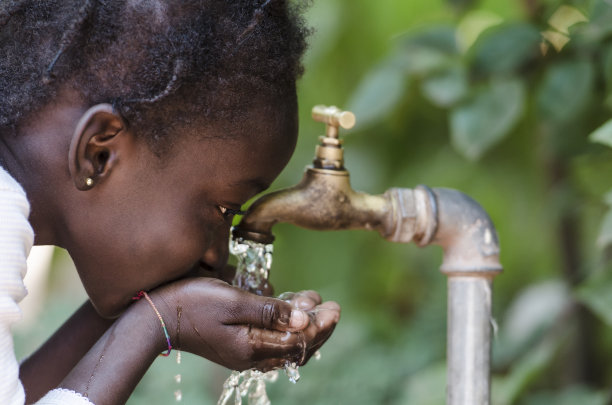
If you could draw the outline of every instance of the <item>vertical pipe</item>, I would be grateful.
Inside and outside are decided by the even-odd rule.
[[[490,391],[490,360],[491,316],[492,278],[481,275],[454,275],[450,274],[448,278],[448,319],[447,342],[447,405],[489,405]]]

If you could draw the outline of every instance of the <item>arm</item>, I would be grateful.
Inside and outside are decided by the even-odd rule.
[[[25,390],[27,404],[35,402],[50,390],[56,387],[70,371],[92,347],[112,324],[113,320],[104,319],[99,316],[89,301],[87,301],[35,352],[20,365],[19,375]]]
[[[166,322],[172,343],[181,349],[201,356],[230,368],[241,370],[249,368],[269,369],[282,366],[287,359],[302,365],[310,356],[329,336],[339,318],[339,309],[335,303],[326,303],[319,306],[329,310],[318,313],[311,322],[304,311],[294,311],[292,304],[279,300],[247,293],[217,280],[202,278],[177,281],[149,294]],[[166,341],[160,324],[153,310],[146,301],[140,300],[130,307],[109,329],[63,380],[60,387],[78,392],[97,405],[124,403],[157,355],[166,349]],[[181,315],[180,328],[177,320],[179,311]]]
[[[20,364],[19,376],[25,391],[27,404],[35,402],[48,392],[59,385],[72,369],[100,338],[112,324],[114,320],[105,319],[99,316],[88,300],[35,352]],[[199,274],[199,276],[207,276],[231,281],[235,271],[234,267],[229,266],[219,273]]]

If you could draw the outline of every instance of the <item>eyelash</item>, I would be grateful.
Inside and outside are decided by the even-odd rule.
[[[246,211],[238,210],[229,208],[219,205],[218,207],[224,217],[227,217],[237,215],[244,215],[248,212]]]

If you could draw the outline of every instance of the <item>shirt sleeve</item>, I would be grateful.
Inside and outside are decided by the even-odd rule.
[[[22,317],[18,304],[27,293],[23,281],[26,271],[26,260],[34,240],[33,231],[28,221],[30,207],[24,191],[12,177],[0,167],[0,369],[2,373],[0,380],[0,404],[13,405],[22,405],[25,400],[24,390],[19,379],[19,367],[15,357],[11,329],[11,325]]]
[[[35,405],[95,405],[85,397],[80,394],[70,390],[59,388],[60,389],[55,389],[47,393],[43,398],[38,401]]]

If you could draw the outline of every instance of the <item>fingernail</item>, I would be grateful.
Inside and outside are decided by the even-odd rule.
[[[303,311],[294,309],[291,313],[290,323],[290,327],[295,328],[300,328],[304,327],[307,323],[308,319],[308,317]]]

